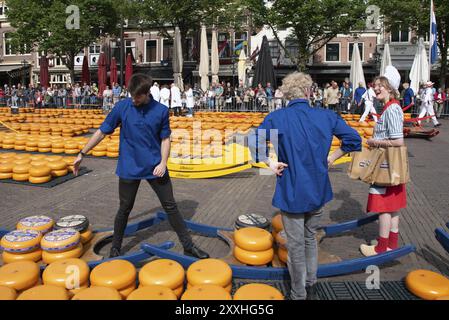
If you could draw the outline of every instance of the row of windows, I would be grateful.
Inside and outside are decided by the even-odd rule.
[[[339,43],[328,43],[325,47],[325,62],[341,62],[341,52],[340,48],[341,44]],[[352,61],[352,57],[354,48],[354,43],[349,43],[348,50],[348,62]],[[358,43],[361,60],[363,63],[364,59],[364,43]]]

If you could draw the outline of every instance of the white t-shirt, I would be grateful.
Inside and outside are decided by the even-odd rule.
[[[160,90],[158,86],[155,86],[153,85],[150,90],[151,94],[153,98],[153,99],[159,102],[160,100]]]
[[[171,95],[171,103],[170,107],[172,108],[177,107],[182,107],[181,93],[179,88],[175,86],[174,86],[170,89]]]
[[[185,92],[186,98],[186,104],[187,108],[193,108],[194,106],[194,97],[192,88],[191,88]]]
[[[165,87],[160,90],[160,103],[166,106],[166,107],[170,107],[170,90],[167,88]]]
[[[368,88],[364,94],[362,95],[362,99],[364,99],[366,105],[367,104],[373,105],[375,96],[375,92],[374,92],[373,88]]]

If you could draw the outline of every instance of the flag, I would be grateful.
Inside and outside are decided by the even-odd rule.
[[[430,63],[431,65],[435,63],[438,59],[438,55],[437,36],[437,26],[435,13],[433,1],[431,1],[431,7],[430,38]]]
[[[228,45],[228,42],[226,38],[225,41],[222,43],[220,45],[218,49],[219,53],[219,57],[222,58],[224,58],[226,53],[226,49]]]

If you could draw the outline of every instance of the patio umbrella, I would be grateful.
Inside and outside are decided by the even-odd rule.
[[[200,54],[199,75],[201,78],[201,88],[204,92],[208,90],[209,86],[209,76],[208,78],[209,70],[209,56],[207,38],[206,27],[202,25],[201,35]]]
[[[118,70],[117,66],[117,62],[114,56],[111,60],[110,80],[111,86],[111,87],[116,83],[118,82],[118,78],[117,71]]]
[[[125,79],[125,85],[127,88],[130,78],[132,77],[133,73],[132,55],[129,53],[128,53],[126,62]]]
[[[83,59],[82,72],[82,81],[83,85],[85,83],[90,84],[91,80],[90,77],[90,73],[88,63],[88,58],[86,54]]]
[[[217,33],[216,29],[213,29],[212,34],[211,55],[211,66],[212,82],[219,83],[219,79],[218,75],[219,71],[219,57],[218,46]]]
[[[410,86],[416,95],[419,92],[420,83],[427,82],[429,74],[429,65],[426,50],[424,44],[422,37],[421,39],[420,37],[417,50],[412,67],[410,71]]]
[[[366,84],[364,75],[363,68],[360,55],[359,48],[358,44],[354,43],[350,72],[350,81],[356,89],[359,85],[361,82],[366,89]]]
[[[106,86],[107,78],[107,69],[106,58],[105,53],[101,52],[99,57],[98,64],[98,81],[99,95],[102,96]]]
[[[253,87],[257,87],[260,83],[264,88],[268,82],[271,83],[272,88],[276,88],[276,78],[274,69],[268,41],[266,36],[264,36],[262,42],[260,51],[256,65],[255,72],[253,80]]]
[[[40,83],[42,87],[48,88],[49,86],[49,73],[48,66],[49,66],[47,57],[46,56],[42,56],[40,59]]]
[[[181,36],[180,32],[179,27],[175,27],[174,45],[174,49],[173,62],[172,60],[174,82],[178,88],[182,91],[183,91],[183,80],[182,76],[183,62]]]
[[[381,63],[380,75],[382,76],[385,74],[387,66],[392,65],[391,57],[390,53],[389,44],[385,42],[383,54],[382,58]]]
[[[238,75],[239,81],[242,81],[245,87],[246,85],[246,60],[247,58],[244,50],[242,48],[238,61]]]

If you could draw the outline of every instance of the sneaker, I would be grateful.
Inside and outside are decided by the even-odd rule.
[[[110,251],[110,253],[109,258],[113,258],[117,257],[121,255],[120,250],[120,249],[112,247]]]
[[[376,255],[378,254],[375,250],[375,246],[373,245],[369,245],[363,244],[360,246],[360,250],[363,255],[367,257]]]
[[[443,124],[439,123],[435,125],[434,124],[434,128],[435,128],[439,127]]]

